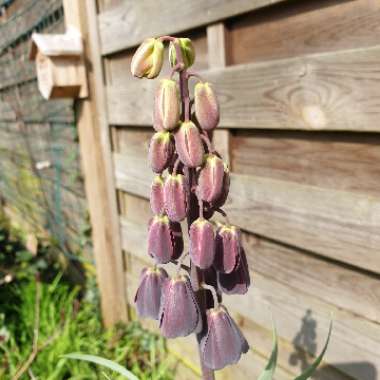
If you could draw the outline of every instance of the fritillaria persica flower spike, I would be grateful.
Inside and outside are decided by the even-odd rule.
[[[150,142],[149,149],[149,159],[150,165],[152,169],[155,173],[161,173],[169,166],[172,161],[174,149],[173,141],[170,132],[162,131],[154,134]]]
[[[168,277],[167,273],[164,269],[160,268],[144,268],[141,273],[140,280],[140,284],[135,296],[135,301],[138,313],[142,317],[146,317],[158,320],[159,316],[161,301],[161,295],[162,289],[164,282]]]
[[[152,79],[158,76],[161,70],[163,62],[164,47],[163,42],[159,40],[154,38],[148,38],[142,43],[135,53],[132,60],[131,65],[131,69],[132,75],[140,78],[145,77],[149,79]]]
[[[219,122],[219,105],[214,91],[210,83],[200,82],[196,84],[194,92],[194,98],[195,114],[198,121],[200,125],[203,129],[208,131],[216,128]]]
[[[173,221],[179,222],[185,219],[187,215],[189,199],[189,186],[186,179],[184,175],[180,174],[169,174],[165,181],[164,188],[164,204],[165,210],[170,220]]]
[[[154,215],[149,224],[148,233],[148,254],[159,264],[177,264],[177,275],[169,279],[163,269],[147,269],[142,272],[140,285],[136,294],[136,305],[140,315],[158,319],[162,336],[173,338],[195,333],[200,344],[203,379],[213,380],[213,371],[237,362],[242,354],[248,350],[247,342],[224,306],[220,304],[223,294],[243,294],[247,292],[250,282],[248,267],[238,228],[231,225],[226,214],[222,208],[227,200],[230,188],[230,175],[228,167],[212,142],[213,131],[218,125],[220,116],[219,105],[213,86],[188,68],[193,65],[195,58],[194,46],[189,38],[164,37],[146,39],[137,50],[132,60],[131,71],[137,77],[154,78],[161,70],[165,43],[169,43],[169,59],[172,71],[169,77],[160,81],[154,97],[153,126],[156,132],[152,137],[149,148],[149,163],[155,175],[150,190],[150,205]],[[181,223],[187,221],[190,263],[186,266],[183,261],[188,256],[182,252],[184,247]],[[210,219],[217,213],[222,214],[227,223],[217,225]],[[189,80],[197,81],[192,95],[189,91]],[[211,290],[212,297],[206,292],[200,288]],[[191,273],[191,280],[188,275],[184,271]]]
[[[150,224],[148,232],[148,253],[155,259],[158,264],[165,264],[172,260],[177,259],[181,254],[183,250],[183,243],[181,227],[179,223],[171,222],[166,215],[161,216],[155,215]]]
[[[154,128],[158,131],[165,130],[171,130],[175,129],[178,125],[180,116],[180,109],[179,96],[177,84],[174,80],[166,79],[162,79],[156,91],[155,97],[153,119],[153,124]]]
[[[192,333],[196,330],[200,328],[201,318],[200,310],[193,291],[189,278],[183,275],[176,278],[166,280],[165,284],[163,288],[160,321],[160,327],[162,335],[168,338],[174,338],[182,336],[186,336]]]
[[[223,368],[228,365],[237,363],[240,358],[242,353],[246,353],[248,351],[249,347],[248,343],[242,334],[239,328],[230,316],[227,311],[223,306],[218,306],[207,311],[207,324],[208,328],[207,333],[203,338],[201,342],[201,351],[205,365],[210,368],[215,370]]]

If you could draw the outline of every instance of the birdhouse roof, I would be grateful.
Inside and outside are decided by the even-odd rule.
[[[36,57],[38,51],[39,51],[46,56],[80,56],[83,51],[83,45],[82,38],[79,32],[75,30],[68,29],[65,34],[47,34],[33,33],[31,39],[31,45],[29,54],[29,58],[32,60]]]

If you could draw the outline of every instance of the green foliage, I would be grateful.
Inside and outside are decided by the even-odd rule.
[[[264,370],[260,375],[258,380],[272,380],[273,378],[277,363],[278,349],[277,335],[274,327],[273,330],[273,346],[271,355],[267,364]],[[327,349],[332,331],[332,321],[329,327],[328,335],[324,346],[319,356],[315,360],[301,375],[297,376],[294,380],[306,380],[310,378],[314,373],[321,362]]]

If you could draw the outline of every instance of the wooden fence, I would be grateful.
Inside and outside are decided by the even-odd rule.
[[[217,143],[228,157],[232,171],[232,187],[227,209],[233,222],[243,228],[253,285],[247,296],[225,297],[227,306],[237,318],[253,348],[238,365],[221,373],[220,378],[255,379],[263,367],[271,348],[272,313],[280,336],[278,380],[293,379],[322,347],[330,319],[334,320],[333,334],[325,363],[315,378],[326,380],[376,380],[380,372],[380,194],[379,186],[380,132],[380,4],[378,0],[339,1],[223,0],[134,1],[100,0],[96,11],[93,1],[87,0],[80,17],[85,33],[90,71],[90,99],[84,103],[78,123],[90,210],[94,229],[94,244],[106,323],[125,319],[125,292],[128,303],[132,303],[141,268],[149,261],[146,250],[146,225],[150,215],[148,196],[151,178],[146,159],[149,139],[152,134],[151,118],[153,82],[131,78],[130,61],[136,47],[146,37],[173,34],[192,37],[197,53],[195,68],[214,84],[219,94],[222,112],[220,127],[216,135]],[[169,348],[179,354],[185,363],[193,363],[196,356],[194,337],[169,342]],[[196,378],[196,373],[182,365],[177,378]]]

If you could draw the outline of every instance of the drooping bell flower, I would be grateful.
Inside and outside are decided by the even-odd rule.
[[[187,215],[189,200],[189,187],[186,179],[184,175],[180,174],[169,174],[165,181],[164,188],[164,205],[166,213],[171,221],[179,222],[185,219]]]
[[[242,354],[248,352],[249,348],[248,342],[244,337],[242,333],[225,308],[226,307],[220,305],[214,308],[207,310],[207,321],[208,329],[206,334],[201,341],[201,352],[204,363],[208,368],[215,370],[221,369],[228,365],[237,363],[239,360]]]
[[[165,281],[168,277],[167,272],[162,268],[144,268],[141,273],[140,278],[140,284],[137,290],[135,297],[135,302],[139,316],[144,317],[150,318],[158,320],[159,319],[159,315],[161,303],[161,295],[163,286]]]
[[[180,106],[179,95],[177,85],[175,81],[170,79],[162,79],[155,93],[154,107],[153,118],[153,125],[154,129],[158,131],[167,130],[171,130],[175,129],[178,125],[180,116]]]
[[[217,127],[220,118],[219,111],[219,106],[217,98],[213,89],[209,82],[198,82],[195,87],[194,92],[194,102],[195,114],[198,121],[202,129],[209,131]]]
[[[157,215],[152,218],[149,226],[148,235],[148,254],[155,259],[158,264],[165,264],[178,258],[182,254],[183,248],[183,240],[181,226],[179,223],[170,221],[167,215],[163,215],[161,216]]]
[[[159,40],[154,38],[148,38],[140,45],[133,56],[131,64],[131,71],[132,75],[140,78],[145,77],[149,79],[152,79],[158,76],[161,70],[163,63],[164,47],[163,43]]]
[[[213,226],[209,221],[201,217],[193,222],[190,227],[189,234],[189,251],[192,262],[198,267],[202,269],[208,268],[213,264],[215,253],[215,242],[214,244],[215,237],[214,233]]]
[[[156,175],[153,180],[151,187],[150,198],[150,204],[152,212],[156,215],[160,215],[164,213],[164,180],[162,176],[160,175]]]
[[[175,146],[179,157],[182,163],[190,168],[194,168],[202,165],[204,157],[204,148],[200,134],[198,129],[196,125],[191,121],[187,121],[182,123],[179,129],[174,133],[175,141]]]
[[[232,272],[228,273],[218,273],[218,283],[221,290],[226,294],[246,294],[250,285],[250,277],[248,265],[245,253],[243,247],[240,250],[240,259],[237,265]]]
[[[224,188],[224,179],[225,169],[223,161],[217,155],[213,154],[208,154],[206,156],[204,165],[201,170],[199,175],[197,193],[200,198],[204,201],[211,203],[218,200],[222,196],[222,192]]]
[[[161,304],[160,321],[160,327],[162,335],[167,338],[183,337],[199,330],[201,326],[201,317],[199,307],[188,277],[184,275],[182,275],[175,278],[166,280],[163,288]]]
[[[217,199],[212,202],[212,205],[214,208],[218,208],[222,207],[225,203],[228,197],[230,185],[230,175],[228,165],[224,163],[224,172],[222,189],[221,193]]]
[[[222,225],[217,229],[215,241],[215,257],[214,266],[219,272],[226,273],[231,273],[239,264],[240,259],[241,243],[241,234],[239,229],[234,226]]]
[[[161,173],[171,164],[174,152],[174,144],[170,132],[164,131],[156,132],[151,139],[150,143],[149,148],[148,158],[152,169],[155,173]]]
[[[195,58],[195,52],[194,47],[190,39],[188,38],[178,38],[177,40],[179,44],[180,50],[181,48],[182,57],[185,68],[187,68],[193,65]],[[173,43],[173,42],[170,43],[169,52],[169,60],[172,67],[174,67],[177,63],[177,52]]]

